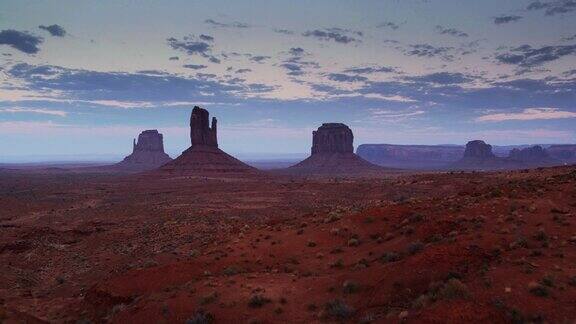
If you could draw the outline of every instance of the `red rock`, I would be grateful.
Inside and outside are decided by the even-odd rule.
[[[198,175],[231,174],[236,174],[257,173],[256,169],[231,156],[218,148],[217,135],[217,122],[216,118],[212,118],[211,127],[209,124],[209,111],[196,106],[193,109],[190,120],[190,129],[191,147],[186,150],[176,159],[160,168],[161,172],[177,175],[183,175],[194,174]]]
[[[122,161],[114,166],[115,168],[140,171],[154,169],[172,160],[164,151],[163,140],[163,135],[156,130],[146,130],[139,134],[138,141],[134,139],[133,144],[133,152]]]
[[[347,125],[340,123],[324,123],[317,131],[313,131],[313,142],[311,150],[311,156],[303,161],[285,170],[285,172],[293,174],[343,174],[384,171],[385,169],[367,162],[353,153],[353,134],[351,130]]]

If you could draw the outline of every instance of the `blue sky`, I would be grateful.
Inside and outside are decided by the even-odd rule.
[[[130,152],[132,139],[145,129],[157,129],[164,134],[166,150],[174,156],[189,146],[187,118],[195,103],[206,108],[219,119],[221,148],[241,156],[309,152],[312,130],[324,122],[345,122],[355,131],[355,145],[368,143],[423,144],[464,143],[471,139],[483,139],[493,144],[554,143],[576,143],[576,2],[571,0],[536,1],[512,0],[463,1],[459,0],[268,1],[41,1],[3,0],[0,4],[0,151],[5,160],[33,155],[74,157],[78,160],[94,154],[121,156]]]

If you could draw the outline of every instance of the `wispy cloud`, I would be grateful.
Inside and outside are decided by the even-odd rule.
[[[206,19],[204,22],[215,27],[232,28],[247,28],[251,27],[249,24],[238,22],[237,21],[228,23],[216,21],[213,19]]]
[[[68,113],[64,111],[57,110],[53,110],[38,108],[30,108],[14,107],[12,108],[4,108],[0,109],[0,113],[28,113],[41,114],[57,116],[62,117],[66,117]]]
[[[496,122],[516,120],[518,121],[539,120],[563,119],[570,118],[576,118],[576,112],[564,111],[557,108],[528,108],[520,112],[514,113],[501,113],[489,114],[478,117],[475,121],[484,122]]]

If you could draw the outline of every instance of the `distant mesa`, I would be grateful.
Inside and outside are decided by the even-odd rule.
[[[340,123],[325,123],[313,132],[313,138],[311,152],[311,156],[286,170],[290,173],[315,174],[337,174],[360,173],[368,171],[380,171],[385,170],[378,166],[374,165],[354,154],[353,141],[354,137],[352,131],[347,125]]]
[[[169,155],[164,152],[163,135],[156,130],[146,130],[138,135],[138,140],[134,139],[133,142],[133,152],[122,161],[113,166],[114,168],[132,171],[142,171],[155,169],[171,161],[172,160]]]
[[[492,152],[492,146],[481,140],[474,140],[467,143],[463,156],[460,160],[455,163],[452,167],[458,169],[505,169],[514,167],[514,166],[509,159],[498,157]]]
[[[469,141],[466,147],[463,158],[452,166],[458,169],[484,169],[488,170],[493,169],[515,169],[535,167],[558,165],[563,163],[556,159],[552,158],[546,149],[539,145],[520,148],[514,148],[510,150],[507,157],[497,157],[492,151],[492,146],[480,140]]]
[[[231,156],[218,148],[217,131],[217,119],[213,117],[210,124],[209,119],[209,112],[202,108],[195,106],[192,111],[190,122],[190,133],[191,147],[186,150],[177,158],[163,166],[158,170],[162,172],[175,175],[199,175],[238,174],[257,173],[256,169]]]
[[[362,158],[370,162],[381,166],[408,169],[417,169],[421,170],[430,169],[440,169],[461,159],[465,151],[465,147],[461,145],[406,145],[384,144],[363,144],[358,146],[356,153]]]
[[[496,159],[496,157],[492,151],[492,146],[488,144],[481,140],[474,140],[467,143],[463,158],[464,160],[477,161],[487,161]]]
[[[555,159],[559,160],[565,163],[576,163],[576,144],[564,144],[560,145],[552,145],[546,149],[550,156]]]
[[[521,149],[516,148],[511,151],[508,158],[514,161],[531,164],[544,164],[542,165],[558,163],[558,161],[551,157],[549,153],[543,147],[539,145],[534,146]]]

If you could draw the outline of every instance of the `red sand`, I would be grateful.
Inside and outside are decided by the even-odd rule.
[[[406,175],[390,178],[311,179],[295,178],[209,178],[197,176],[157,179],[96,174],[66,174],[0,173],[0,319],[8,318],[7,323],[34,319],[51,322],[74,322],[79,319],[95,322],[183,323],[194,318],[214,318],[215,323],[312,323],[316,322],[501,323],[519,321],[571,323],[576,319],[576,167],[563,167],[518,172]]]

